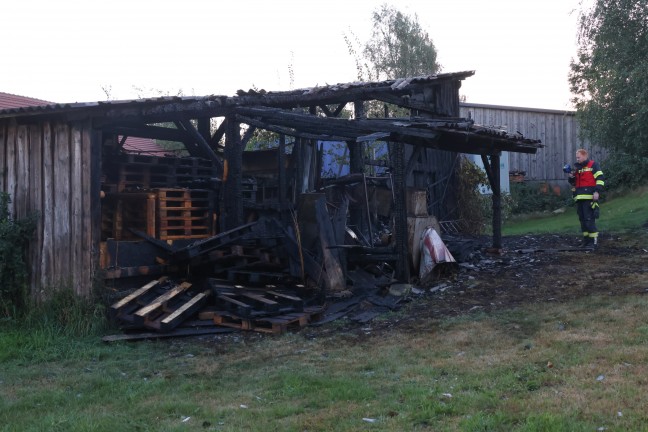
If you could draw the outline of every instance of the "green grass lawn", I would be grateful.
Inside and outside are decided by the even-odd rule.
[[[620,232],[639,227],[648,223],[648,189],[643,189],[631,192],[622,196],[614,197],[601,204],[601,216],[596,222],[600,232]],[[503,235],[517,235],[531,233],[551,233],[572,232],[580,234],[580,227],[575,207],[568,207],[563,214],[545,214],[534,217],[528,216],[507,221],[503,227]]]
[[[645,387],[648,374],[648,296],[588,297],[564,303],[534,304],[490,314],[474,314],[444,319],[425,318],[414,331],[395,328],[374,335],[370,324],[362,328],[325,335],[312,328],[276,337],[264,337],[254,334],[147,342],[103,344],[98,336],[72,337],[50,326],[0,321],[0,431],[459,431],[648,431],[645,415],[648,397]],[[644,190],[610,200],[603,206],[600,226],[602,231],[630,230],[648,222],[648,193]],[[576,216],[571,208],[566,214],[507,224],[505,234],[579,230]]]
[[[648,326],[645,321],[648,297],[632,296],[614,299],[595,297],[563,304],[535,305],[502,312],[431,321],[423,328],[407,332],[397,329],[373,336],[370,328],[320,338],[309,330],[277,337],[238,336],[225,342],[189,340],[104,344],[97,338],[71,338],[45,332],[38,334],[4,323],[0,332],[0,431],[413,431],[593,431],[603,426],[609,431],[646,430],[645,416],[648,394],[644,391],[648,356]]]

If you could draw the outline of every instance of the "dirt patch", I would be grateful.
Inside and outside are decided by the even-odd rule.
[[[324,326],[318,330],[307,329],[307,333],[322,335],[346,332],[375,336],[393,329],[418,331],[434,320],[470,313],[503,310],[526,304],[567,301],[595,294],[621,295],[634,294],[648,294],[648,230],[633,235],[619,236],[606,235],[601,237],[598,249],[594,251],[578,249],[579,238],[567,235],[544,235],[510,236],[503,239],[504,254],[498,255],[478,252],[467,262],[461,264],[459,273],[452,278],[441,280],[426,288],[422,294],[410,296],[399,312],[392,317],[388,314],[363,325],[350,322]],[[488,238],[481,241],[482,251],[489,247]]]
[[[418,294],[412,294],[405,298],[396,312],[382,314],[368,322],[359,323],[343,317],[320,326],[308,326],[299,332],[304,338],[318,340],[322,343],[353,344],[394,331],[405,333],[427,331],[442,319],[474,313],[490,313],[526,305],[568,301],[592,295],[601,294],[612,296],[648,294],[648,229],[625,235],[603,235],[597,251],[578,249],[579,237],[570,235],[540,235],[510,236],[503,239],[504,253],[500,255],[483,252],[490,246],[490,238],[482,238],[472,258],[461,264],[459,272],[451,278],[442,279],[425,288]],[[243,332],[228,335],[208,336],[199,339],[211,346],[215,340],[223,347],[238,343],[255,343],[269,336],[251,332]],[[525,333],[524,329],[512,329],[512,331]],[[174,341],[182,346],[186,342]]]

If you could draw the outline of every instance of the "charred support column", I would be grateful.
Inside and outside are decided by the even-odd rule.
[[[285,163],[286,157],[285,155],[286,137],[284,134],[280,134],[279,138],[278,159],[278,198],[280,211],[283,217],[284,212],[286,209],[286,196],[287,192],[286,177],[286,170]]]
[[[349,154],[350,174],[360,173],[364,173],[364,147],[362,143],[351,141],[347,141],[347,146],[349,150]],[[363,209],[356,205],[349,208],[350,224],[354,226],[364,235],[368,235],[368,227],[365,227],[366,223],[366,219],[363,214]],[[366,115],[363,101],[354,101],[354,115],[356,119],[366,118]],[[370,245],[373,245],[373,239],[368,238]]]
[[[493,216],[492,220],[493,240],[493,249],[502,249],[501,218],[501,198],[500,175],[500,153],[497,153],[490,156],[490,160],[485,154],[481,156],[492,191],[492,204]]]
[[[396,267],[396,277],[399,281],[408,282],[409,278],[408,239],[406,199],[406,189],[404,145],[401,143],[393,143],[391,154],[392,158],[394,198],[395,248],[395,252],[397,256]]]
[[[283,211],[286,200],[286,191],[287,187],[286,176],[286,169],[285,165],[286,157],[285,153],[286,141],[286,137],[283,133],[279,137],[278,169],[279,202]]]
[[[241,179],[242,175],[242,151],[240,131],[240,124],[234,120],[234,116],[231,116],[226,119],[226,143],[224,151],[225,161],[222,192],[223,194],[223,217],[221,225],[224,231],[233,229],[243,224],[242,191]]]
[[[294,197],[296,203],[296,198],[302,193],[303,187],[304,166],[303,155],[303,146],[302,139],[298,137],[295,137],[295,141],[293,147],[293,160],[296,166],[294,182]]]

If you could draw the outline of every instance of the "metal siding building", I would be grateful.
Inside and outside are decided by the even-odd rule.
[[[561,169],[565,163],[574,163],[576,149],[583,148],[587,149],[594,160],[602,160],[606,155],[605,150],[579,137],[580,128],[574,111],[566,111],[478,104],[460,103],[461,117],[471,117],[476,124],[501,128],[506,130],[510,133],[520,132],[524,137],[541,140],[545,148],[535,154],[509,153],[509,171],[526,171],[526,180],[544,182],[565,182],[565,176]]]

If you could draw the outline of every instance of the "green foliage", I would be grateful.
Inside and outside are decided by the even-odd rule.
[[[605,175],[606,190],[634,189],[640,186],[648,184],[648,158],[620,152],[612,152],[602,164]]]
[[[0,314],[5,317],[11,317],[22,311],[27,303],[28,294],[27,287],[28,266],[26,256],[28,243],[34,231],[38,216],[34,214],[19,220],[13,219],[9,212],[10,197],[8,193],[2,192],[0,196]]]
[[[578,56],[572,61],[569,80],[583,133],[591,141],[619,151],[644,157],[648,156],[648,65],[648,9],[645,0],[596,0],[592,8],[581,13]]]
[[[572,204],[571,196],[563,195],[557,195],[551,190],[543,190],[538,184],[518,183],[511,183],[510,188],[510,192],[512,199],[512,206],[511,211],[512,215],[539,213],[539,212],[552,211],[565,206]]]
[[[256,128],[253,133],[251,139],[246,143],[245,151],[263,150],[268,149],[277,148],[279,145],[279,134],[274,132],[270,131],[264,129]]]
[[[372,34],[370,40],[366,42],[362,53],[371,66],[370,77],[380,80],[431,74],[435,73],[441,68],[437,61],[437,53],[433,42],[426,31],[421,27],[417,15],[409,16],[391,6],[385,4],[372,13]]]
[[[436,73],[442,68],[437,62],[437,52],[433,42],[426,31],[421,27],[417,15],[409,16],[391,6],[383,5],[372,13],[372,34],[369,40],[364,43],[360,42],[353,32],[343,35],[349,54],[354,58],[357,72],[357,79],[361,81],[374,81],[432,74]],[[366,104],[367,117],[398,117],[409,116],[409,110],[390,104],[382,103],[378,101],[371,101]]]
[[[463,159],[459,168],[460,172],[457,186],[456,194],[458,201],[458,207],[459,219],[463,221],[463,228],[466,233],[477,235],[481,234],[485,231],[492,216],[491,201],[490,196],[484,195],[479,192],[479,187],[488,185],[486,173],[476,165],[467,159]]]

